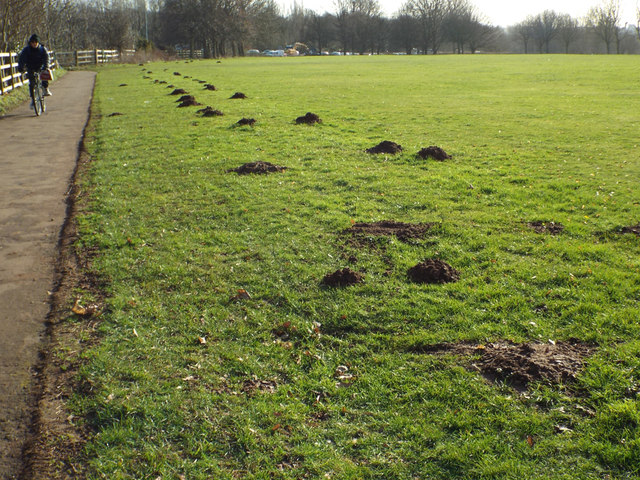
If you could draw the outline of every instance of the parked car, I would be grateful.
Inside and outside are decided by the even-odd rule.
[[[248,56],[258,56],[260,55],[260,51],[256,49],[251,49],[246,52],[247,57]]]

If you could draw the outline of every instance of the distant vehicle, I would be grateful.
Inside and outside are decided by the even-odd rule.
[[[260,51],[256,49],[251,49],[246,52],[247,56],[258,56],[260,55]]]
[[[341,56],[343,55],[342,52],[335,51],[330,53],[331,56]]]
[[[284,50],[264,50],[262,54],[263,56],[274,57],[284,57],[285,55]]]

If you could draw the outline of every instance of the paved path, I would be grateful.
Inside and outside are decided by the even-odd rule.
[[[57,243],[66,212],[65,200],[78,156],[78,148],[88,117],[95,76],[95,72],[70,72],[50,85],[54,96],[47,98],[47,110],[44,116],[36,117],[26,102],[0,119],[0,479],[17,479],[22,465],[21,453],[36,403],[32,390],[32,380],[45,330],[46,317],[49,310],[48,293],[53,287]]]

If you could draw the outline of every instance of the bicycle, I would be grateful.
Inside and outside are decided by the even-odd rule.
[[[42,86],[41,79],[41,73],[37,72],[29,72],[29,78],[30,94],[33,106],[36,116],[40,116],[42,114],[46,111],[46,107],[43,92],[44,87]]]

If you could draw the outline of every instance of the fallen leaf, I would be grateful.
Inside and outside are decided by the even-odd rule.
[[[527,438],[527,442],[530,447],[533,447],[534,445],[534,440],[532,436],[530,435],[528,435]]]
[[[243,299],[249,299],[252,297],[251,296],[246,290],[242,289],[238,289],[236,295],[232,297],[231,298],[232,301],[235,301]]]
[[[206,343],[206,338],[204,337],[198,337],[198,340],[201,345],[205,345],[207,342]]]

